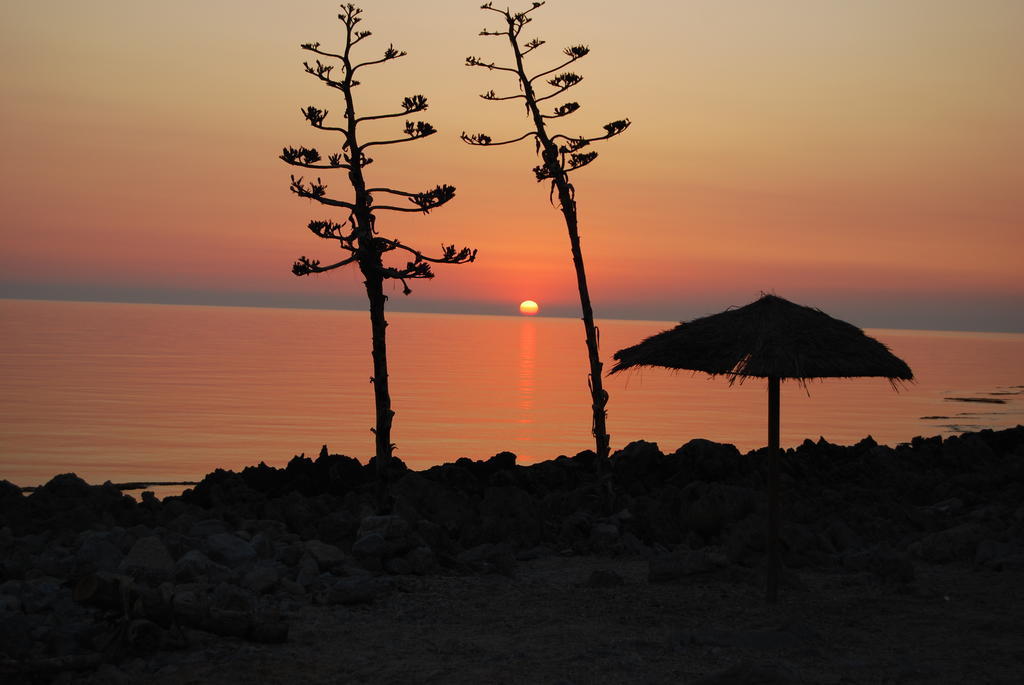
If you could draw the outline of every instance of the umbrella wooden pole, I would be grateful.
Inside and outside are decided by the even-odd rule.
[[[770,602],[777,602],[780,567],[779,532],[779,482],[780,460],[779,448],[780,406],[780,378],[771,375],[768,379],[768,441],[769,445],[768,504],[768,532],[767,536],[768,564],[766,576],[766,599]]]

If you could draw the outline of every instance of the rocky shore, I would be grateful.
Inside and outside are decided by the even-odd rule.
[[[891,449],[868,438],[850,447],[808,441],[782,456],[784,597],[777,607],[763,604],[760,570],[764,561],[764,450],[742,454],[731,446],[696,439],[667,455],[652,443],[634,442],[612,456],[608,477],[595,479],[591,452],[520,467],[510,452],[480,462],[465,459],[417,472],[394,462],[390,514],[378,515],[373,505],[373,465],[323,450],[317,460],[297,456],[282,470],[260,465],[236,473],[217,470],[184,494],[161,501],[146,492],[138,502],[111,485],[89,485],[72,474],[59,475],[27,496],[10,483],[0,481],[0,677],[5,682],[233,682],[245,677],[266,682],[620,682],[624,680],[710,683],[861,682],[1009,682],[1024,669],[1024,609],[1020,600],[1024,577],[1024,426],[1012,429],[915,440]],[[925,631],[888,638],[886,616]],[[891,653],[900,638],[907,644],[898,659]]]

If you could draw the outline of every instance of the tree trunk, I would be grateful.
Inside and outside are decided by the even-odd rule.
[[[592,399],[592,433],[595,439],[597,458],[597,473],[602,475],[610,450],[610,438],[606,426],[608,394],[603,387],[603,366],[599,354],[599,333],[595,324],[581,247],[575,205],[570,190],[559,183],[560,202],[570,238],[571,250],[580,298],[589,364],[589,387]]]
[[[506,18],[509,23],[508,37],[516,62],[516,69],[527,107],[533,120],[542,157],[551,179],[558,191],[559,200],[569,236],[580,298],[587,348],[590,373],[588,384],[592,399],[592,432],[595,439],[596,458],[596,472],[599,477],[603,475],[610,450],[610,439],[606,426],[606,407],[609,394],[603,389],[602,364],[599,354],[599,336],[594,320],[580,242],[574,192],[561,161],[558,147],[547,134],[544,117],[541,113],[531,79],[526,74],[522,52],[517,41],[518,32],[512,16],[506,13]]]
[[[387,324],[384,313],[384,306],[387,299],[383,291],[383,280],[379,273],[369,273],[366,278],[365,285],[370,305],[370,314],[372,334],[373,382],[374,389],[376,417],[374,431],[375,435],[376,485],[376,497],[378,510],[384,512],[387,487],[387,471],[392,453],[391,431],[394,414],[391,405],[387,360],[386,339],[386,330]]]

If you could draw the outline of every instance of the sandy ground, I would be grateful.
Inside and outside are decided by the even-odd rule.
[[[556,556],[521,563],[513,575],[405,577],[396,580],[396,591],[372,604],[350,608],[298,605],[290,617],[291,637],[287,644],[267,646],[191,632],[192,648],[122,664],[124,681],[169,684],[211,683],[669,683],[1021,683],[1024,676],[1024,573],[977,570],[968,564],[918,565],[917,578],[909,587],[887,586],[867,575],[802,570],[798,577],[803,589],[784,589],[778,605],[767,605],[755,580],[747,572],[726,570],[665,584],[649,584],[643,560]],[[621,587],[588,587],[586,581],[595,569],[613,570],[626,581]],[[114,671],[95,676],[113,679]]]

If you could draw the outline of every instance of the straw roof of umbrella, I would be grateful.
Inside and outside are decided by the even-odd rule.
[[[652,366],[691,370],[728,376],[731,382],[748,377],[772,377],[805,381],[811,379],[834,377],[884,377],[892,382],[913,380],[913,374],[907,364],[892,354],[884,344],[866,335],[856,326],[834,318],[815,308],[795,304],[778,296],[767,294],[750,304],[686,322],[615,353],[612,373],[639,366]]]

